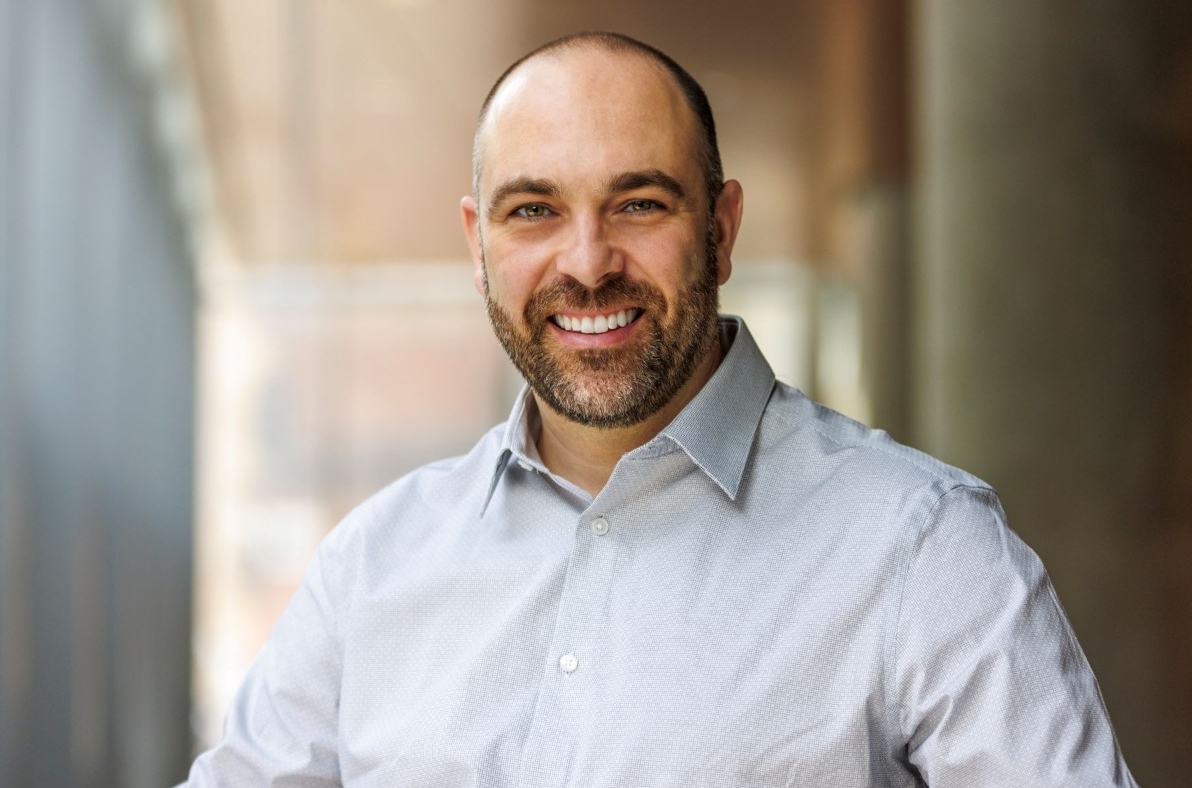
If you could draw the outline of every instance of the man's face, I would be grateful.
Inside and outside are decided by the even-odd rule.
[[[465,198],[464,218],[477,268],[477,284],[484,294],[495,333],[540,400],[572,421],[606,428],[638,424],[665,406],[709,358],[717,344],[717,290],[728,274],[727,248],[717,253],[724,231],[710,213],[698,157],[696,122],[670,78],[640,56],[584,49],[533,59],[509,79],[492,104],[480,140],[479,205]]]

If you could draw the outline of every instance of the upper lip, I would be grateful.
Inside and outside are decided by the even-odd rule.
[[[606,316],[623,311],[628,312],[632,310],[641,311],[641,307],[633,305],[625,305],[621,306],[613,306],[596,309],[572,310],[564,309],[552,313],[552,317],[565,316],[575,318]]]
[[[627,307],[603,310],[596,312],[556,312],[551,317],[551,321],[566,331],[580,331],[584,333],[603,333],[609,330],[629,325],[642,313],[638,307]]]

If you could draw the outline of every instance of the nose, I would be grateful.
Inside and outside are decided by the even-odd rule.
[[[607,229],[598,215],[576,215],[572,221],[571,231],[563,240],[563,246],[556,257],[556,267],[559,273],[569,276],[590,289],[594,289],[612,277],[622,272],[624,268],[624,257],[609,241]]]

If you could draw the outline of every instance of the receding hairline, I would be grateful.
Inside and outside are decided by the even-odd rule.
[[[477,122],[477,131],[483,128],[493,102],[501,90],[513,75],[531,62],[548,57],[556,57],[564,53],[585,50],[603,51],[614,54],[630,53],[638,56],[649,63],[670,79],[681,93],[681,87],[667,67],[668,63],[676,68],[682,68],[666,55],[652,46],[620,34],[604,31],[591,31],[571,34],[551,41],[531,51],[511,64],[496,81],[482,103]]]
[[[486,127],[492,104],[510,78],[524,66],[542,58],[559,56],[563,53],[588,49],[615,54],[632,54],[651,66],[666,78],[682,99],[693,119],[697,136],[697,144],[709,199],[713,204],[723,182],[723,177],[712,114],[704,90],[685,69],[659,49],[631,37],[608,31],[587,31],[564,36],[546,43],[518,59],[505,70],[490,89],[480,108],[473,144],[473,192],[478,200],[481,169],[481,138]]]

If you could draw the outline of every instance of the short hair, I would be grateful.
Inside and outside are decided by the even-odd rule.
[[[520,58],[507,68],[493,85],[481,106],[473,148],[473,191],[479,199],[480,161],[480,137],[491,103],[507,79],[523,64],[540,55],[594,45],[610,52],[635,52],[662,67],[675,81],[697,121],[699,129],[698,151],[710,212],[714,211],[716,201],[723,187],[724,179],[712,110],[703,87],[677,62],[655,47],[620,33],[604,31],[589,31],[570,34],[546,43]]]

